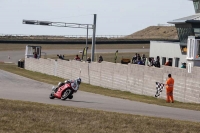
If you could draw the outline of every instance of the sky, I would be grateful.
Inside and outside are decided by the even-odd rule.
[[[22,19],[33,20],[48,21],[57,22],[76,23],[89,24],[93,24],[93,14],[97,14],[97,24],[96,35],[128,35],[145,28],[149,26],[155,26],[159,24],[167,24],[168,21],[191,15],[195,14],[194,8],[192,2],[187,0],[0,0],[0,34],[13,34],[36,35],[86,35],[86,29],[78,29],[62,27],[43,26],[35,25],[30,25],[22,24]],[[92,35],[92,30],[89,30],[89,35]]]

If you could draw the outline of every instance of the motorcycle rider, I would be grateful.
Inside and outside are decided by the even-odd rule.
[[[71,83],[72,88],[74,86],[76,91],[79,89],[79,85],[81,84],[81,78],[78,77],[76,80],[65,80],[64,84],[63,82],[59,82],[57,87],[55,88],[55,91],[54,91],[56,93],[58,91],[58,88],[59,88],[65,84]],[[77,83],[78,85],[74,84],[77,81]],[[74,85],[75,85],[75,86]]]

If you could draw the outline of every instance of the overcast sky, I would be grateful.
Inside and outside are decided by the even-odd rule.
[[[97,14],[97,35],[126,35],[131,34],[137,31],[153,25],[164,24],[169,21],[175,19],[187,16],[194,14],[193,3],[187,0],[0,0],[0,34],[16,34],[39,35],[85,35],[87,30],[81,29],[77,29],[54,27],[49,26],[27,25],[21,23],[23,19],[39,20],[72,23],[70,22],[79,23],[93,23],[93,14]],[[88,34],[92,34],[91,29]]]

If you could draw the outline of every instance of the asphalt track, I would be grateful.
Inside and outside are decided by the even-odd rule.
[[[23,59],[25,56],[25,50],[21,51],[0,51],[0,62],[9,62],[18,63],[16,62],[20,59]],[[42,54],[43,56],[45,52],[48,55],[53,55],[62,54],[73,55],[73,54],[75,55],[79,53],[79,51],[82,51],[82,49],[78,50],[80,49],[68,49],[64,50],[42,50]],[[138,52],[149,52],[149,49],[121,49],[118,51],[122,53],[126,53],[133,52],[131,53]],[[99,49],[101,50],[96,50],[97,55],[99,53],[115,53],[116,51],[116,49]],[[91,53],[91,51],[88,51],[88,53]],[[8,57],[9,55],[10,59]]]
[[[200,111],[195,111],[175,108],[167,107],[160,106],[137,102],[122,99],[109,97],[85,92],[79,91],[75,94],[73,100],[70,100],[62,101],[58,99],[51,100],[48,96],[50,95],[52,85],[40,82],[33,80],[17,75],[7,72],[0,70],[0,98],[5,99],[28,101],[43,103],[77,107],[108,111],[139,115],[151,116],[156,117],[169,118],[173,119],[191,121],[200,122]]]

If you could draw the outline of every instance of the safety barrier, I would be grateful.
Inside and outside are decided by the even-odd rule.
[[[200,68],[196,67],[192,68],[192,73],[187,73],[186,69],[167,67],[164,66],[161,68],[150,67],[132,64],[127,65],[115,63],[106,62],[98,63],[95,62],[91,63],[75,61],[70,61],[47,59],[43,59],[25,58],[25,69],[33,71],[39,72],[64,78],[65,79],[73,79],[81,76],[83,82],[93,85],[111,89],[116,90],[128,91],[137,94],[143,95],[154,96],[156,92],[156,86],[155,82],[159,82],[163,83],[166,81],[168,73],[171,73],[173,78],[175,79],[174,94],[175,100],[183,102],[187,102],[200,103],[200,84],[199,80],[200,76]],[[165,88],[162,93],[160,98],[166,98]]]

